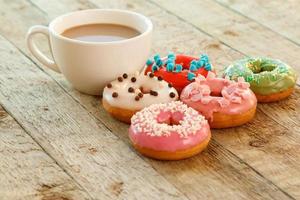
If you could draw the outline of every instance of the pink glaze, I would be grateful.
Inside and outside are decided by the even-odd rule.
[[[155,104],[142,110],[134,115],[132,118],[129,134],[131,141],[141,147],[148,148],[158,151],[163,151],[174,152],[178,150],[184,150],[195,146],[206,140],[210,133],[210,129],[208,124],[204,117],[191,108],[189,108],[180,101],[162,104]]]
[[[180,100],[189,106],[193,108],[198,111],[205,116],[205,118],[209,120],[213,120],[212,117],[213,113],[216,112],[222,113],[230,115],[237,114],[241,114],[249,110],[257,105],[257,100],[254,94],[250,89],[250,84],[244,81],[242,77],[238,79],[238,82],[232,81],[226,78],[216,78],[214,73],[209,73],[207,78],[201,76],[197,77],[195,81],[184,88],[181,94]]]
[[[132,142],[142,147],[144,147],[159,151],[163,151],[174,152],[178,150],[182,150],[190,148],[195,146],[199,144],[207,138],[210,131],[209,125],[207,124],[194,135],[189,135],[188,137],[182,138],[180,137],[178,133],[174,132],[173,132],[168,136],[152,136],[144,132],[137,132],[137,130],[133,128],[135,127],[130,127],[129,131],[129,135]]]

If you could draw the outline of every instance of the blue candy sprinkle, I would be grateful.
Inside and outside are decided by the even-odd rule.
[[[168,60],[176,61],[174,60],[177,58],[173,57],[168,57]]]
[[[191,72],[190,72],[188,74],[188,80],[191,81],[197,76],[193,73]]]
[[[171,59],[168,59],[166,63],[174,63],[175,61]]]
[[[203,54],[200,56],[201,60],[207,60],[208,62],[209,59],[207,54]]]
[[[197,67],[200,68],[204,66],[205,64],[206,63],[202,60],[199,60],[197,63]]]
[[[212,69],[211,64],[209,63],[207,63],[204,68],[208,71],[211,71]]]
[[[172,52],[170,52],[167,57],[170,58],[175,58],[175,54]]]
[[[155,61],[157,66],[160,67],[163,65],[162,59],[161,61],[160,59]]]
[[[174,69],[174,64],[172,63],[168,63],[166,67],[167,71],[172,72]]]
[[[191,64],[189,69],[191,70],[189,71],[197,71],[197,66],[195,64]]]
[[[191,65],[197,65],[197,60],[192,60],[190,64]]]
[[[158,66],[154,65],[152,67],[152,72],[157,71],[158,70]]]
[[[148,59],[146,63],[147,67],[148,66],[153,64],[153,61],[150,59]]]
[[[182,70],[182,65],[178,65],[180,64],[176,65],[176,69],[175,72],[181,72]]]
[[[175,63],[170,61],[168,61],[167,60],[166,65],[171,64],[175,65]]]
[[[160,60],[160,58],[159,54],[155,54],[157,55],[154,55],[154,59],[155,61]]]

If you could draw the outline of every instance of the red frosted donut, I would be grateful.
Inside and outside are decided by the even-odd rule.
[[[135,148],[142,154],[149,157],[162,160],[177,160],[190,157],[204,150],[208,144],[211,136],[210,129],[208,123],[203,116],[193,109],[188,107],[180,101],[175,101],[175,102],[155,104],[145,108],[134,115],[131,120],[131,125],[129,129],[129,136]]]
[[[237,126],[241,125],[247,122],[253,118],[256,110],[257,100],[254,94],[250,89],[250,84],[244,81],[242,77],[238,78],[237,82],[222,78],[217,78],[215,74],[211,72],[209,72],[206,78],[202,76],[197,77],[194,82],[185,87],[181,93],[180,100],[189,106],[193,108],[202,114],[209,122],[211,128],[225,128]]]
[[[209,58],[206,54],[201,55],[200,59],[193,57],[185,55],[175,55],[171,53],[166,57],[161,59],[159,55],[155,55],[153,59],[149,59],[146,64],[145,74],[149,72],[153,72],[155,76],[162,77],[164,80],[173,85],[174,88],[180,93],[185,86],[192,82],[194,78],[200,74],[206,76],[208,72],[212,70],[211,64],[209,62]]]

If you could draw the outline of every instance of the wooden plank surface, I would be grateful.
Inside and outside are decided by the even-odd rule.
[[[157,0],[151,0],[151,1],[186,21],[187,21],[199,29],[216,38],[244,54],[251,56],[268,56],[283,60],[295,68],[300,72],[300,65],[298,61],[298,57],[300,53],[300,47],[284,37],[245,17],[234,12],[211,0],[203,0],[199,1],[195,0],[191,0],[187,3],[183,0],[167,0],[163,1]]]
[[[249,124],[239,128],[214,131],[213,141],[206,152],[191,159],[177,162],[162,162],[145,159],[145,163],[138,159],[140,163],[151,168],[149,178],[156,174],[152,171],[154,167],[158,180],[166,180],[178,189],[170,187],[177,198],[183,197],[182,193],[190,199],[208,198],[215,199],[278,199],[299,198],[299,130],[299,112],[297,108],[299,104],[299,87],[291,99],[270,105],[260,105],[256,119]],[[165,53],[171,49],[176,52],[183,52],[195,55],[203,51],[210,55],[218,69],[249,52],[247,48],[240,44],[231,48],[231,43],[215,35],[209,34],[193,24],[193,17],[187,18],[177,17],[164,10],[161,6],[162,2],[157,2],[156,4],[134,0],[127,1],[115,0],[109,2],[100,0],[86,1],[73,1],[69,0],[49,2],[48,7],[43,0],[32,0],[32,2],[16,2],[12,1],[0,2],[4,6],[0,7],[1,23],[0,32],[27,56],[29,55],[24,43],[24,36],[29,26],[35,24],[46,24],[54,17],[72,10],[101,7],[123,8],[137,11],[147,15],[152,19],[155,25],[154,44],[153,51]],[[11,92],[6,97],[5,104],[17,114],[16,119],[25,127],[29,127],[37,141],[43,145],[57,148],[50,151],[51,155],[81,184],[94,196],[102,190],[91,183],[101,185],[98,181],[86,174],[87,170],[91,170],[92,166],[86,167],[79,164],[80,171],[69,166],[74,163],[73,159],[85,160],[90,165],[96,165],[89,158],[89,154],[76,146],[70,151],[64,150],[68,145],[54,139],[58,134],[49,132],[50,136],[44,134],[41,136],[32,130],[37,128],[25,121],[31,119],[33,113],[39,116],[33,119],[40,123],[42,112],[36,109],[43,100],[40,97],[39,102],[34,101],[34,112],[19,113],[25,109],[20,106],[18,112],[12,105],[16,99]],[[127,135],[127,126],[109,117],[99,105],[99,98],[83,95],[73,90],[63,77],[46,69],[45,71],[64,89],[57,89],[57,85],[40,71],[34,78],[40,80],[47,79],[47,84],[43,85],[44,92],[50,90],[53,95],[64,96],[63,104],[70,106],[79,106],[82,113],[88,111],[102,132],[108,131],[105,127],[109,128],[120,139],[121,147],[111,146],[119,151],[128,150],[129,143]],[[71,121],[74,126],[81,130],[94,129],[93,123],[86,123],[83,129],[77,127],[80,120],[72,115]],[[257,41],[277,35],[260,26],[264,35]],[[287,40],[283,42],[286,51],[294,51],[295,47]],[[80,135],[79,131],[67,141],[76,144]],[[109,194],[112,198],[123,198],[124,193],[132,190],[121,189],[121,195]],[[33,80],[31,90],[41,90]],[[47,50],[47,42],[39,42],[43,49]],[[87,145],[92,144],[98,145],[98,143],[92,142],[84,136]],[[28,89],[20,95],[23,96],[32,95]],[[56,103],[57,99],[47,94],[47,98]],[[275,48],[274,52],[270,50],[271,54],[277,55],[279,50]],[[10,24],[16,23],[19,25],[12,29]],[[57,105],[51,102],[52,107],[57,111]],[[14,89],[10,82],[6,82],[10,89]],[[117,184],[115,191],[119,191],[121,186]],[[64,90],[69,94],[70,98],[65,97]],[[220,27],[216,25],[215,29],[219,29],[224,21],[221,21]],[[213,10],[209,10],[208,15],[213,15]],[[230,12],[225,17],[232,19]],[[98,170],[93,169],[94,174],[99,174]],[[92,137],[98,138],[92,130]],[[48,87],[49,81],[55,86]],[[103,157],[97,156],[98,163]],[[30,71],[38,70],[30,66]],[[251,51],[256,52],[255,48],[251,47]],[[265,51],[258,48],[258,53]],[[218,31],[209,27],[212,32]],[[296,125],[290,127],[290,122]],[[269,127],[274,127],[272,133]],[[276,116],[283,116],[281,120]],[[52,145],[51,139],[55,140]],[[277,108],[283,106],[282,110]],[[183,6],[184,9],[191,9]],[[83,149],[89,151],[87,147]],[[93,152],[95,147],[91,147]],[[59,152],[63,149],[64,153]],[[129,150],[129,154],[133,152]]]
[[[128,199],[137,199],[141,196],[146,199],[155,199],[159,198],[168,199],[186,199],[182,194],[139,157],[126,145],[117,137],[108,130],[75,101],[60,87],[49,77],[33,64],[33,63],[2,37],[0,37],[0,58],[1,62],[0,75],[0,103],[8,110],[28,132],[59,165],[89,193],[92,198],[97,199],[109,199],[113,198]]]
[[[246,1],[240,0],[215,0],[228,8],[257,22],[279,34],[280,34],[297,44],[300,45],[300,17],[299,13],[300,7],[300,2],[297,0],[279,0],[275,1],[257,0]]]
[[[139,11],[146,8],[139,5],[137,6],[136,7],[135,2],[128,4],[123,5],[120,3],[116,2],[112,2],[112,5],[110,6],[117,6],[134,7]],[[150,14],[156,13],[160,13],[161,10],[159,8],[158,10],[153,8],[154,7],[149,7],[152,9],[149,9]],[[157,34],[159,35],[168,38],[166,35],[166,33],[162,33],[165,31],[163,29],[159,29],[162,30]],[[171,43],[171,45],[173,44],[177,44],[175,43],[178,42],[171,37],[167,41]],[[172,33],[176,34],[180,33],[180,29],[176,28],[178,29],[173,28]],[[166,16],[164,15],[162,16],[159,15],[158,14],[156,22],[157,21],[161,18]],[[216,41],[212,41],[212,46],[214,47],[216,43]],[[59,9],[53,9],[52,5],[51,8],[52,6],[51,10],[56,10],[57,13]],[[97,110],[98,106],[95,106],[93,110]],[[187,30],[189,31],[186,35],[191,34],[189,29]],[[47,14],[47,9],[43,8],[43,9]],[[102,118],[101,120],[105,121],[106,118]],[[202,35],[200,36],[205,37],[207,37],[208,36]],[[183,41],[187,40],[191,40],[188,38],[187,38]],[[191,194],[193,192],[196,188],[193,190],[191,190]],[[61,10],[61,12],[65,12],[67,11]],[[174,21],[173,19],[173,23],[176,23],[175,19]],[[36,2],[38,7],[39,6],[38,2]],[[170,46],[170,45],[165,45],[162,46]],[[221,48],[221,51],[220,56],[222,52],[223,53]],[[125,134],[125,139],[127,138]],[[96,3],[100,3],[98,2],[93,2]],[[224,58],[223,56],[223,60],[225,60]],[[96,105],[95,104],[97,105],[97,103],[93,104]],[[190,36],[193,37],[194,35]],[[40,7],[42,7],[41,4]],[[61,8],[61,6],[58,7]],[[112,122],[115,123],[115,121]],[[127,128],[126,126],[125,130]],[[57,14],[59,14],[58,12]],[[163,23],[162,25],[164,25]],[[183,36],[185,37],[187,36]],[[172,43],[170,42],[174,42]],[[184,179],[183,181],[185,181]],[[101,7],[101,4],[100,5]],[[196,50],[195,51],[196,53]]]
[[[163,166],[163,163],[151,160],[148,160],[156,170],[167,178],[167,180],[172,182],[178,189],[183,191],[189,198],[196,199],[208,197],[217,198],[230,198],[239,197],[245,199],[252,197],[256,199],[277,198],[285,199],[289,197],[283,192],[256,173],[234,156],[230,154],[218,144],[212,144],[215,146],[211,152],[204,157],[194,158],[195,162],[190,161],[169,163]],[[121,127],[125,130],[122,132],[115,132],[118,134],[128,143],[127,134],[127,126],[123,124]],[[189,173],[196,178],[194,179],[184,176],[178,176],[184,171],[188,169],[195,169]],[[90,100],[94,99],[93,104],[95,105],[99,105],[99,101],[90,96],[82,95],[82,97]],[[5,8],[6,12],[9,14],[11,10]],[[78,176],[86,176],[86,174],[79,173]],[[200,188],[204,190],[201,193],[197,192]],[[224,183],[228,184],[228,187],[222,187]],[[16,30],[16,33],[23,33],[19,30]],[[94,111],[99,109],[99,107],[94,107]],[[224,155],[226,156],[217,157],[216,155]],[[217,171],[210,167],[215,166]],[[75,94],[79,94],[71,89],[70,89]],[[10,38],[9,33],[5,37]],[[23,8],[28,12],[25,5]],[[62,6],[58,3],[57,1],[57,6]],[[25,15],[20,17],[24,19]],[[218,193],[215,192],[218,187]],[[33,14],[33,10],[29,10]],[[67,104],[66,100],[63,104]],[[24,116],[18,116],[21,118]],[[205,182],[202,181],[204,178]]]
[[[217,134],[215,139],[228,148],[234,153],[239,156],[266,177],[280,187],[283,188],[296,198],[300,198],[300,193],[298,189],[300,186],[300,167],[299,169],[300,160],[299,153],[294,152],[295,149],[299,149],[300,135],[300,110],[296,108],[300,108],[299,95],[299,86],[296,91],[290,99],[276,103],[268,104],[260,104],[256,119],[252,122],[257,126],[252,126],[251,131],[248,135],[253,134],[253,138],[246,140],[248,144],[256,145],[256,142],[265,144],[257,146],[262,150],[256,151],[249,151],[241,137],[243,137],[244,127],[238,131],[240,129],[235,129],[235,135],[230,130],[232,137]],[[249,55],[268,55],[276,58],[280,58],[294,66],[300,74],[299,65],[297,61],[295,51],[300,53],[300,47],[292,42],[281,36],[258,24],[223,7],[212,1],[207,0],[199,1],[191,1],[187,4],[180,0],[171,1],[167,0],[164,1],[154,0],[155,4],[167,10],[184,21],[187,21],[197,28],[217,38],[229,46],[240,51],[244,54]],[[270,126],[278,128],[278,132],[271,134],[267,133]],[[272,159],[274,162],[265,163],[264,159],[257,159],[257,157],[267,158]],[[290,160],[282,165],[274,165],[274,163],[279,163],[283,160]],[[243,142],[232,145],[237,141],[243,141]],[[228,34],[229,28],[232,33],[238,34]],[[269,126],[262,125],[268,122]],[[268,120],[267,116],[273,120]],[[279,131],[281,128],[285,132]],[[260,117],[261,121],[257,121]]]
[[[17,123],[0,105],[0,185],[0,199],[22,199],[35,200],[42,199],[46,200],[55,199],[63,199],[67,200],[76,199],[90,199],[90,196],[80,187],[76,183],[70,176],[65,173],[63,169],[59,167],[55,161],[46,154],[43,150]]]

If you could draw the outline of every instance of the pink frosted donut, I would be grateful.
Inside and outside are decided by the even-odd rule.
[[[211,136],[210,129],[207,120],[195,110],[191,108],[189,108],[180,101],[175,101],[175,102],[155,104],[145,108],[134,115],[131,120],[131,125],[129,129],[129,136],[135,148],[142,154],[156,159],[165,160],[177,160],[190,157],[200,152],[206,148]]]
[[[210,127],[215,128],[224,128],[242,125],[250,120],[254,117],[256,109],[257,100],[253,92],[248,88],[250,87],[249,83],[245,82],[244,78],[240,77],[237,82],[229,80],[228,78],[217,78],[215,74],[211,72],[209,72],[207,77],[199,76],[195,80],[195,81],[184,88],[181,94],[180,99],[184,103],[198,111],[205,116],[208,121],[209,119]]]

